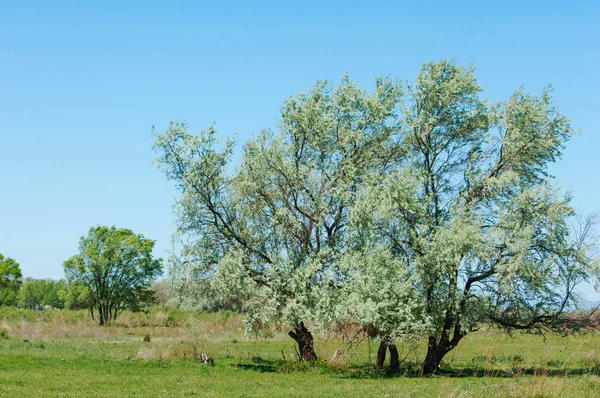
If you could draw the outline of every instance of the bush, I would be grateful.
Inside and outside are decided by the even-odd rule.
[[[0,339],[8,339],[8,329],[4,328],[0,328]]]
[[[143,342],[150,342],[151,340],[151,335],[149,334],[145,334],[143,337]]]
[[[242,302],[236,297],[223,298],[211,287],[210,282],[205,280],[195,281],[195,283],[177,287],[170,280],[161,280],[153,283],[152,288],[154,292],[154,299],[156,304],[161,307],[172,307],[203,312],[215,312],[224,310],[239,311],[242,309]]]

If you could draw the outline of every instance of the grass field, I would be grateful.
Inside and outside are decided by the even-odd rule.
[[[119,396],[297,397],[314,396],[382,397],[502,397],[506,396],[557,397],[600,397],[600,334],[586,334],[566,337],[517,334],[512,337],[495,330],[483,330],[468,336],[443,361],[441,374],[431,377],[418,377],[419,364],[423,357],[424,346],[398,345],[404,359],[401,374],[392,375],[373,369],[375,345],[365,342],[350,348],[344,341],[334,338],[319,338],[316,349],[323,361],[308,365],[298,364],[292,342],[282,331],[268,338],[245,339],[241,315],[231,313],[199,314],[160,310],[145,314],[124,314],[114,326],[98,327],[84,312],[52,311],[39,312],[0,307],[0,327],[8,330],[8,338],[0,338],[0,397],[72,396]],[[326,362],[340,346],[348,354],[341,365],[334,366]],[[192,358],[203,351],[214,357],[215,366],[204,365]],[[150,342],[143,342],[144,335],[150,336]]]

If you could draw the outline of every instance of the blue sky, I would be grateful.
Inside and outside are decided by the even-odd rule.
[[[600,1],[557,2],[373,1],[237,2],[165,1],[40,2],[0,0],[0,252],[18,260],[26,276],[62,278],[62,262],[77,251],[78,239],[94,224],[111,224],[126,227],[157,240],[156,255],[166,257],[173,226],[174,189],[152,165],[151,128],[164,129],[171,119],[186,119],[196,132],[214,122],[222,135],[236,134],[241,143],[261,129],[277,125],[280,104],[285,98],[310,88],[318,78],[338,82],[345,72],[369,89],[378,75],[390,75],[412,81],[423,62],[451,57],[464,64],[472,62],[490,100],[501,101],[520,85],[535,94],[552,82],[557,105],[585,135],[572,138],[561,161],[551,167],[563,186],[574,193],[576,206],[585,211],[600,210],[599,161],[600,138],[597,120],[600,103]]]

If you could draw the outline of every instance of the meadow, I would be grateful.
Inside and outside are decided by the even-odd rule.
[[[292,340],[285,333],[274,329],[260,337],[245,338],[242,315],[233,312],[197,313],[171,309],[155,309],[147,313],[125,313],[113,325],[101,327],[84,311],[35,311],[4,307],[0,312],[0,397],[48,396],[117,397],[151,396],[276,397],[336,396],[361,397],[508,397],[589,397],[600,396],[600,334],[588,333],[569,336],[517,334],[510,336],[496,329],[485,328],[468,336],[443,361],[441,374],[419,378],[419,369],[425,347],[424,342],[398,345],[403,360],[400,373],[392,374],[374,367],[377,343],[344,339],[340,335],[318,336],[315,347],[321,360],[311,364],[299,363]],[[200,363],[196,358],[203,351],[214,358],[214,366]],[[332,364],[332,354],[341,347],[345,354],[341,362]]]

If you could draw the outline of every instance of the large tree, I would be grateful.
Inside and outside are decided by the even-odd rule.
[[[157,161],[168,177],[176,182],[182,194],[178,204],[178,237],[183,249],[181,258],[171,262],[171,276],[186,281],[214,276],[213,285],[223,291],[245,298],[248,305],[248,323],[252,328],[274,320],[290,328],[289,335],[297,342],[301,361],[315,359],[312,333],[308,330],[307,321],[313,320],[315,304],[320,298],[324,275],[335,274],[336,259],[345,251],[346,214],[353,203],[363,175],[385,166],[378,154],[388,152],[389,139],[395,132],[401,85],[389,79],[377,79],[375,92],[369,95],[346,77],[337,89],[321,81],[310,91],[289,99],[282,105],[280,132],[264,131],[244,147],[241,163],[236,170],[228,169],[233,143],[227,142],[219,148],[213,127],[197,135],[191,134],[184,123],[172,122],[165,133],[156,135]]]
[[[5,305],[15,305],[17,297],[22,281],[22,275],[19,263],[10,257],[6,258],[0,253],[0,306]]]
[[[594,271],[589,228],[580,228],[585,234],[574,234],[568,224],[573,215],[568,196],[561,193],[548,171],[548,164],[559,158],[566,141],[573,133],[568,121],[554,106],[548,89],[537,97],[518,89],[507,101],[493,105],[484,100],[472,67],[465,68],[450,62],[426,63],[414,83],[403,87],[388,79],[378,79],[375,92],[369,95],[346,78],[335,91],[320,82],[310,93],[291,98],[283,104],[279,135],[266,130],[245,146],[241,163],[235,170],[229,166],[233,143],[217,144],[214,127],[193,136],[184,123],[172,123],[165,133],[156,135],[157,160],[169,179],[175,180],[182,194],[178,204],[178,232],[183,254],[172,262],[172,275],[186,282],[209,277],[223,291],[244,297],[250,304],[250,325],[278,319],[291,326],[290,335],[298,342],[301,359],[314,359],[313,338],[305,323],[317,319],[324,325],[342,321],[354,322],[381,340],[379,364],[389,347],[393,366],[398,366],[394,339],[425,334],[429,343],[422,373],[435,373],[443,357],[482,322],[492,322],[508,329],[571,330],[586,325],[586,318],[576,318],[567,311],[577,306],[576,284],[592,279]]]
[[[89,302],[92,310],[97,310],[100,326],[117,319],[117,315],[125,309],[137,310],[152,297],[150,283],[162,274],[162,259],[153,259],[152,252],[155,242],[127,229],[119,229],[115,227],[97,226],[90,228],[87,236],[81,237],[79,245],[79,254],[73,256],[64,263],[64,269],[67,280],[70,285],[82,285],[86,287],[90,298]]]
[[[492,322],[508,329],[557,330],[566,331],[586,325],[587,318],[576,318],[566,312],[577,305],[576,284],[591,280],[594,271],[589,228],[580,228],[581,233],[572,234],[568,223],[573,214],[568,195],[561,194],[548,172],[548,164],[559,158],[566,140],[574,133],[568,121],[554,106],[548,89],[536,97],[519,89],[505,102],[493,105],[483,100],[473,69],[443,61],[424,65],[414,84],[409,86],[403,126],[396,152],[402,154],[384,176],[377,176],[364,186],[353,217],[359,251],[368,254],[378,246],[385,247],[397,261],[388,260],[389,266],[402,266],[411,277],[410,283],[422,302],[420,320],[429,323],[427,352],[422,373],[435,373],[443,357],[481,322]],[[361,273],[372,274],[368,261],[355,266]],[[398,311],[391,310],[380,319],[387,320]]]

